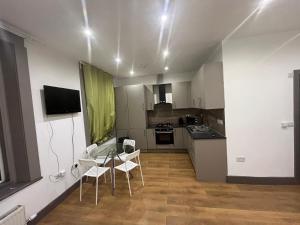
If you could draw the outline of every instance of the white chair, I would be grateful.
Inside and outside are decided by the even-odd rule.
[[[142,169],[141,167],[139,155],[140,155],[140,150],[137,150],[132,153],[128,154],[125,158],[125,162],[115,167],[114,169],[116,169],[126,173],[127,181],[128,181],[128,185],[130,196],[132,196],[130,184],[129,177],[129,171],[137,167],[139,167],[140,171],[141,178],[142,182],[143,187],[144,186],[144,182],[143,178]],[[130,161],[132,159],[137,159],[137,163]]]
[[[80,203],[82,200],[82,177],[84,176],[91,177],[95,177],[96,179],[96,206],[98,202],[98,178],[102,175],[106,173],[108,171],[110,171],[110,176],[111,174],[111,168],[109,167],[99,167],[96,161],[91,159],[80,159],[79,162],[80,165],[86,168],[86,167],[90,167],[90,169],[81,176],[80,181]]]
[[[135,140],[129,139],[124,139],[122,149],[123,147],[123,152],[119,154],[118,153],[119,157],[117,156],[116,155],[114,159],[118,161],[120,161],[121,158],[121,161],[125,161],[126,156],[130,155],[129,154],[125,152],[125,146],[129,146],[133,147],[133,151],[135,151]]]
[[[110,159],[112,158],[104,156],[100,156],[100,157],[94,160],[97,162],[98,166],[102,166],[103,165],[105,167],[107,163],[108,163],[112,160]],[[88,156],[89,157],[91,152],[96,148],[98,147],[97,144],[93,144],[89,146],[86,149],[86,153]],[[104,179],[106,183],[106,176],[104,173]]]

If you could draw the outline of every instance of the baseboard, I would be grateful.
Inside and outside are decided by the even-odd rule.
[[[226,178],[227,183],[245,184],[249,184],[268,185],[295,185],[300,184],[299,180],[293,177],[256,177],[238,176],[227,176],[227,180]]]
[[[78,181],[76,182],[64,192],[59,196],[47,205],[47,206],[37,213],[37,216],[32,220],[27,223],[27,225],[35,225],[50,212],[57,206],[67,198],[75,189],[79,187],[80,183],[80,181]]]

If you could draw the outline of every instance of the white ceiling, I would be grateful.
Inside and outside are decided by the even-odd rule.
[[[261,0],[170,0],[169,9],[169,19],[164,30],[160,50],[158,45],[161,27],[160,18],[164,8],[164,0],[86,0],[87,13],[90,27],[94,32],[94,37],[92,41],[92,56],[91,63],[114,75],[125,77],[130,76],[129,74],[132,64],[134,64],[135,76],[162,73],[165,63],[170,67],[168,73],[178,73],[197,70],[209,52],[248,16],[259,4]],[[84,25],[83,8],[80,0],[0,0],[0,19],[21,29],[40,40],[45,44],[64,53],[69,55],[78,60],[89,61],[88,56],[87,40],[82,31]],[[236,33],[241,36],[271,32],[298,29],[300,28],[299,21],[300,0],[273,0],[260,14],[253,17]],[[119,40],[119,53],[123,61],[119,66],[118,71],[114,59],[118,52],[118,38]],[[162,51],[167,46],[168,38],[170,55],[166,61],[162,56]]]

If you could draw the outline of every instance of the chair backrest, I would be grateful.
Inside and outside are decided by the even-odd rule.
[[[91,145],[86,148],[86,152],[89,154],[93,149],[97,148],[97,144],[93,144]]]
[[[137,150],[129,154],[125,157],[125,161],[128,161],[137,157],[138,157],[139,160],[139,158],[140,150]]]
[[[97,166],[97,162],[95,160],[91,159],[79,159],[79,163],[81,166],[88,167]]]
[[[124,139],[123,144],[123,149],[125,152],[125,147],[126,145],[131,146],[133,147],[133,151],[135,151],[135,140],[129,139]]]

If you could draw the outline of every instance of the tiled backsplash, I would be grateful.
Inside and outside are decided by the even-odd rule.
[[[154,126],[159,123],[171,123],[178,126],[178,122],[180,117],[185,118],[186,115],[193,115],[199,117],[203,116],[204,124],[208,126],[225,135],[224,109],[214,109],[210,110],[196,109],[191,108],[187,109],[172,109],[172,104],[157,104],[159,105],[155,105],[155,107],[153,111],[147,111],[147,122],[149,127]]]

